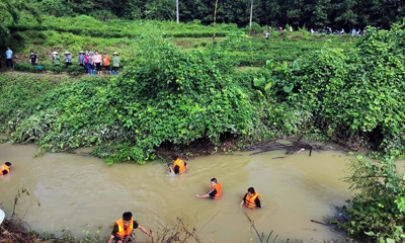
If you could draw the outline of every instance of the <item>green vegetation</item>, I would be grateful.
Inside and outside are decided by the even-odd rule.
[[[288,24],[292,25],[296,28],[304,26],[318,28],[323,28],[329,25],[334,28],[346,28],[359,27],[363,28],[368,25],[377,26],[388,28],[393,22],[401,20],[404,16],[404,7],[403,2],[396,0],[385,1],[381,0],[299,0],[254,0],[253,5],[253,21],[261,25],[284,26]],[[59,16],[73,16],[83,14],[89,15],[100,19],[116,17],[130,19],[176,20],[176,0],[100,0],[96,2],[89,0],[35,0],[30,2],[44,13]],[[247,26],[249,22],[251,2],[250,0],[235,0],[231,1],[218,1],[217,21],[221,23],[235,23],[241,26]],[[205,24],[210,24],[213,20],[214,7],[215,1],[203,0],[195,0],[191,1],[179,0],[179,9],[180,21],[189,22],[196,19],[200,20]]]
[[[216,145],[224,134],[229,134],[246,143],[279,135],[302,133],[319,136],[331,141],[367,144],[386,154],[401,155],[404,149],[402,122],[405,114],[398,109],[402,106],[400,95],[403,68],[401,64],[403,55],[400,51],[401,41],[394,41],[402,34],[401,25],[394,25],[391,31],[378,31],[370,27],[367,37],[360,42],[359,49],[345,53],[340,49],[325,49],[309,53],[289,64],[270,61],[261,69],[253,69],[240,72],[234,68],[235,58],[227,53],[227,49],[242,49],[253,45],[242,38],[232,36],[219,44],[209,46],[205,51],[182,51],[166,38],[163,32],[151,25],[150,30],[137,39],[138,47],[136,62],[129,62],[124,74],[111,80],[82,78],[63,81],[50,86],[46,79],[3,76],[0,97],[5,100],[0,119],[5,125],[2,130],[12,134],[13,142],[35,142],[41,146],[41,151],[62,151],[90,145],[109,145],[104,149],[96,150],[96,154],[107,159],[109,163],[127,161],[143,162],[154,158],[154,149],[163,143],[178,144],[188,144],[204,137]]]
[[[212,39],[213,26],[202,26],[198,21],[178,24],[171,22],[114,20],[108,22],[100,21],[87,16],[78,16],[74,18],[43,16],[43,21],[40,25],[31,17],[26,17],[11,28],[13,32],[11,37],[14,51],[21,53],[17,60],[16,69],[20,71],[26,71],[30,69],[21,63],[28,63],[29,55],[33,50],[39,58],[39,63],[47,68],[40,70],[32,70],[36,72],[48,70],[55,71],[51,67],[51,52],[56,51],[62,53],[69,50],[75,57],[80,50],[96,50],[110,54],[116,51],[120,54],[123,66],[137,58],[136,53],[139,48],[139,42],[153,27],[165,37],[170,39],[184,50],[195,50],[207,52],[219,42],[224,54],[231,57],[234,66],[251,66],[262,67],[269,59],[279,62],[286,61],[290,62],[305,53],[322,48],[330,47],[339,48],[349,51],[355,48],[355,44],[360,37],[324,35],[312,35],[304,30],[292,32],[272,32],[268,41],[260,34],[247,37],[245,33],[247,29],[243,29],[231,24],[220,24],[216,26],[217,37],[214,43]],[[255,25],[256,33],[262,33],[267,28]]]
[[[405,210],[405,177],[399,174],[393,158],[385,157],[380,164],[367,162],[362,156],[358,156],[350,165],[353,174],[345,180],[351,184],[351,189],[355,190],[356,194],[352,199],[348,201],[350,208],[343,207],[342,211],[348,216],[348,220],[339,222],[338,225],[349,233],[353,237],[367,239],[371,242],[386,243],[404,242],[405,236],[403,227],[405,222],[404,212]]]
[[[220,24],[215,27],[220,40],[210,41],[214,27],[201,25],[200,21],[178,24],[167,22],[115,20],[114,15],[130,18],[170,18],[172,10],[166,9],[168,1],[158,1],[151,10],[152,1],[139,1],[136,9],[123,10],[106,8],[104,12],[87,1],[68,1],[64,9],[76,17],[35,16],[35,6],[21,4],[16,0],[2,0],[0,9],[6,18],[0,18],[2,39],[10,41],[25,55],[32,50],[37,51],[43,69],[37,69],[23,63],[17,65],[17,70],[35,72],[62,72],[47,62],[50,52],[69,50],[74,54],[83,49],[97,49],[104,52],[120,51],[125,68],[119,77],[81,77],[60,76],[57,81],[51,75],[30,75],[0,74],[0,132],[9,133],[13,143],[37,143],[40,147],[39,152],[65,151],[86,146],[99,146],[93,154],[105,159],[107,163],[130,162],[142,164],[155,158],[155,149],[163,144],[175,146],[207,141],[216,145],[229,136],[242,145],[283,135],[303,135],[346,144],[352,147],[368,146],[375,150],[375,156],[383,159],[381,164],[370,164],[361,159],[353,163],[353,175],[349,179],[357,193],[344,210],[349,219],[338,224],[353,237],[365,238],[370,242],[401,242],[403,237],[405,190],[403,179],[397,174],[393,159],[404,155],[405,145],[404,108],[405,102],[402,93],[404,89],[404,24],[392,24],[390,31],[369,27],[365,37],[310,35],[304,30],[287,33],[272,32],[270,40],[258,37],[265,29],[254,23],[252,35],[246,36],[247,29],[238,29],[235,24]],[[297,26],[308,23],[321,27],[329,23],[332,15],[340,25],[353,27],[371,23],[386,27],[393,19],[392,8],[403,8],[395,2],[382,6],[380,1],[339,1],[318,1],[307,6],[301,1],[284,1],[298,7],[294,12],[280,1],[272,1],[271,7],[280,10],[257,22],[269,24],[292,23]],[[188,16],[200,16],[201,22],[210,23],[210,3],[202,1],[192,1],[200,7],[201,16],[191,12]],[[39,7],[56,16],[65,16],[64,12],[53,12],[61,1],[44,1]],[[81,14],[76,5],[84,9],[95,8],[93,16],[108,16],[112,18],[105,22]],[[223,3],[218,15],[225,21],[233,18],[225,9],[242,1],[227,4]],[[378,18],[374,12],[377,7],[387,11]],[[70,74],[80,73],[79,67],[68,68]],[[265,0],[255,4],[268,10]],[[288,14],[278,20],[274,17],[284,12]],[[236,66],[256,66],[239,70]],[[182,2],[182,7],[193,5]],[[108,1],[101,1],[101,7]]]

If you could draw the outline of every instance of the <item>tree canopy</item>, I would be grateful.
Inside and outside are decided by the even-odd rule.
[[[290,25],[294,27],[324,28],[328,26],[334,28],[363,28],[368,25],[384,28],[388,28],[393,23],[401,20],[404,16],[405,0],[253,0],[253,21],[261,25],[280,26]],[[101,0],[97,1],[91,0],[36,0],[32,3],[39,8],[43,13],[58,16],[68,16],[82,14],[91,15],[101,19],[114,17],[130,19],[143,19],[174,20],[176,15],[176,0]],[[250,5],[252,0],[236,0],[230,1],[218,0],[217,22],[235,23],[242,27],[249,24]],[[180,21],[184,22],[198,20],[205,24],[209,24],[213,21],[214,1],[210,0],[179,0]]]

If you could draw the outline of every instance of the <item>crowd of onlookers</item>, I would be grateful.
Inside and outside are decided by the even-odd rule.
[[[94,51],[80,51],[78,54],[77,63],[84,68],[85,73],[89,75],[102,75],[103,71],[107,74],[114,74],[119,75],[120,59],[118,53],[114,51],[112,59],[110,57],[107,53],[99,53],[98,51],[92,52]],[[63,60],[67,69],[71,65],[73,65],[73,58],[72,54],[67,50],[64,54]],[[61,58],[58,52],[52,52],[52,59],[54,66],[61,66]]]
[[[327,27],[324,29],[316,29],[314,30],[313,28],[307,29],[306,30],[312,34],[324,34],[331,35],[333,34],[338,35],[351,34],[352,36],[357,35],[361,35],[361,36],[365,35],[365,30],[357,29],[357,31],[354,27],[350,32],[347,33],[344,28],[340,29],[332,29],[331,27]],[[280,27],[276,29],[278,33],[279,32],[288,31],[292,32],[294,31],[292,27],[290,26],[289,26],[287,31],[287,28]],[[270,28],[269,26],[269,30],[265,31],[264,34],[267,40],[268,38],[269,40],[270,33],[272,30],[271,26]]]
[[[107,74],[118,75],[120,66],[120,59],[118,53],[114,51],[112,58],[106,53],[99,53],[98,51],[92,52],[94,51],[81,51],[78,53],[77,64],[83,67],[84,71],[87,75],[102,75],[103,73]],[[65,52],[63,57],[60,56],[58,52],[54,51],[52,54],[52,62],[54,66],[60,66],[64,63],[67,68],[73,64],[73,58],[72,54],[68,51]],[[6,61],[6,69],[14,69],[13,55],[13,51],[8,47],[5,53]],[[30,64],[35,66],[42,67],[38,65],[39,61],[37,55],[33,52],[31,52],[29,60]],[[1,60],[0,63],[0,70],[1,68]]]
[[[334,31],[331,27],[327,27],[326,29],[315,30],[312,28],[309,30],[308,31],[312,34],[329,34],[329,35],[333,34],[338,35],[351,34],[352,36],[357,35],[361,35],[361,36],[365,35],[365,30],[358,29],[357,31],[354,27],[348,34],[343,28],[339,30],[340,29],[335,29]]]

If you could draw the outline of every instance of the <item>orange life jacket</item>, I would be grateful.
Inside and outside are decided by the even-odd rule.
[[[256,207],[255,200],[256,198],[260,199],[259,193],[255,192],[256,193],[251,196],[250,196],[248,192],[245,199],[245,203],[246,207],[251,209]]]
[[[3,164],[0,168],[0,175],[3,175],[3,170],[6,170],[9,174],[10,172],[10,167],[5,164]]]
[[[222,185],[219,183],[217,183],[213,186],[211,186],[210,191],[214,189],[216,189],[216,193],[217,192],[214,197],[214,199],[217,199],[221,196],[222,192]]]
[[[120,237],[121,238],[129,237],[132,234],[134,221],[132,217],[129,224],[129,225],[126,229],[124,226],[124,220],[122,219],[120,219],[115,222],[118,227],[118,231],[116,236]]]
[[[179,166],[179,173],[177,174],[182,174],[186,172],[186,169],[185,162],[180,159],[178,159],[174,161],[173,164],[173,170],[176,165]]]

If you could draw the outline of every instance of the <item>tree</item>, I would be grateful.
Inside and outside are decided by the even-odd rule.
[[[40,20],[39,13],[35,7],[31,4],[26,1],[22,0],[0,0],[0,47],[3,47],[8,44],[8,40],[10,36],[10,32],[9,27],[13,24],[17,24],[21,16],[25,12],[31,14],[35,16],[37,20]]]
[[[249,25],[251,31],[252,25],[252,21],[253,7],[253,0],[251,0],[250,13],[250,20]]]
[[[170,20],[174,19],[175,14],[175,2],[172,0],[151,0],[146,3],[145,8],[144,17],[148,19],[165,20]]]
[[[176,0],[176,22],[179,23],[179,0]]]

